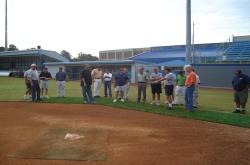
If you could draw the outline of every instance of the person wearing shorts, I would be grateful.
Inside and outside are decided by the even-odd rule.
[[[244,74],[243,74],[241,70],[237,70],[235,73],[235,75],[232,81],[232,85],[234,90],[234,99],[236,106],[235,112],[234,110],[233,113],[240,113],[245,114],[246,112],[246,105],[248,98],[248,90],[250,83],[250,77]]]
[[[172,108],[172,104],[174,97],[173,99],[174,91],[173,93],[174,89],[175,80],[175,76],[172,72],[172,69],[170,68],[165,68],[166,75],[162,78],[157,81],[161,82],[159,81],[165,81],[165,88],[164,86],[165,90],[166,100],[165,102],[168,107],[169,110],[173,109]]]
[[[48,68],[46,67],[45,67],[42,72],[41,72],[39,76],[41,83],[41,97],[44,98],[49,98],[48,93],[48,82],[52,77],[50,72],[48,72]],[[44,96],[44,92],[45,90],[45,94]]]
[[[114,98],[113,102],[117,102],[119,96],[119,94],[121,99],[119,100],[122,102],[126,101],[124,99],[124,93],[126,89],[126,85],[128,82],[128,77],[124,70],[124,68],[120,68],[119,73],[118,72],[115,76],[115,92],[116,90],[115,99]]]
[[[151,84],[152,100],[151,104],[154,105],[160,105],[160,94],[162,93],[162,89],[161,82],[157,80],[160,80],[162,77],[162,73],[160,73],[158,68],[156,66],[153,71],[153,73],[151,73],[150,78]],[[157,94],[157,99],[156,97]]]

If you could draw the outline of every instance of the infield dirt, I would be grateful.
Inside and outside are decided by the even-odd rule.
[[[175,164],[186,165],[194,164],[243,165],[250,164],[250,129],[186,119],[159,115],[129,110],[120,109],[97,105],[76,105],[54,104],[38,104],[23,102],[0,102],[0,165],[80,165],[169,165]],[[81,134],[84,138],[71,142],[65,142],[63,138],[67,132]],[[81,159],[85,161],[73,161]]]

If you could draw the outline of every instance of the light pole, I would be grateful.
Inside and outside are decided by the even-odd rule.
[[[187,0],[186,3],[186,63],[189,63],[190,65],[191,61],[191,48],[192,50],[191,45],[191,0]]]
[[[7,0],[5,0],[5,49],[7,52],[8,48],[8,30],[7,27],[8,29],[7,23],[8,25],[8,21],[7,17],[8,19],[7,14]]]

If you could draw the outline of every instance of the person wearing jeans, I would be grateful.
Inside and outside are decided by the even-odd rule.
[[[111,87],[112,81],[112,75],[107,69],[103,76],[104,84],[104,91],[105,97],[112,97]]]
[[[91,88],[92,82],[92,77],[90,72],[88,68],[88,65],[87,64],[83,66],[83,70],[81,74],[81,85],[83,97],[83,102],[84,104],[95,103],[95,102],[92,96],[92,92]]]
[[[187,110],[191,112],[193,111],[193,94],[195,89],[195,85],[197,80],[196,79],[196,74],[194,73],[191,65],[189,65],[185,67],[185,71],[187,72],[187,76],[185,82],[186,89],[185,98],[185,105]]]
[[[32,100],[33,102],[42,100],[40,98],[40,92],[39,79],[39,75],[36,69],[36,64],[32,64],[31,67],[31,69],[27,76],[30,82],[32,89]]]

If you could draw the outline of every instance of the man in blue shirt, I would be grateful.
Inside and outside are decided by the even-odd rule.
[[[117,102],[117,100],[120,93],[121,101],[122,102],[124,102],[124,93],[126,89],[126,85],[128,82],[128,77],[124,70],[124,68],[120,68],[119,73],[118,72],[115,76],[115,92],[116,90],[115,98],[113,102]]]
[[[57,89],[57,97],[62,97],[62,99],[65,95],[65,90],[64,92],[65,86],[65,82],[67,78],[67,76],[66,72],[63,71],[63,67],[59,67],[59,72],[56,73]]]
[[[236,108],[234,112],[233,110],[233,113],[240,113],[245,114],[246,112],[246,105],[248,97],[248,90],[250,83],[250,77],[244,74],[243,74],[241,70],[237,70],[235,73],[235,75],[232,81],[232,85],[235,92],[234,93],[234,100],[236,104]],[[241,109],[242,107],[242,111]]]

